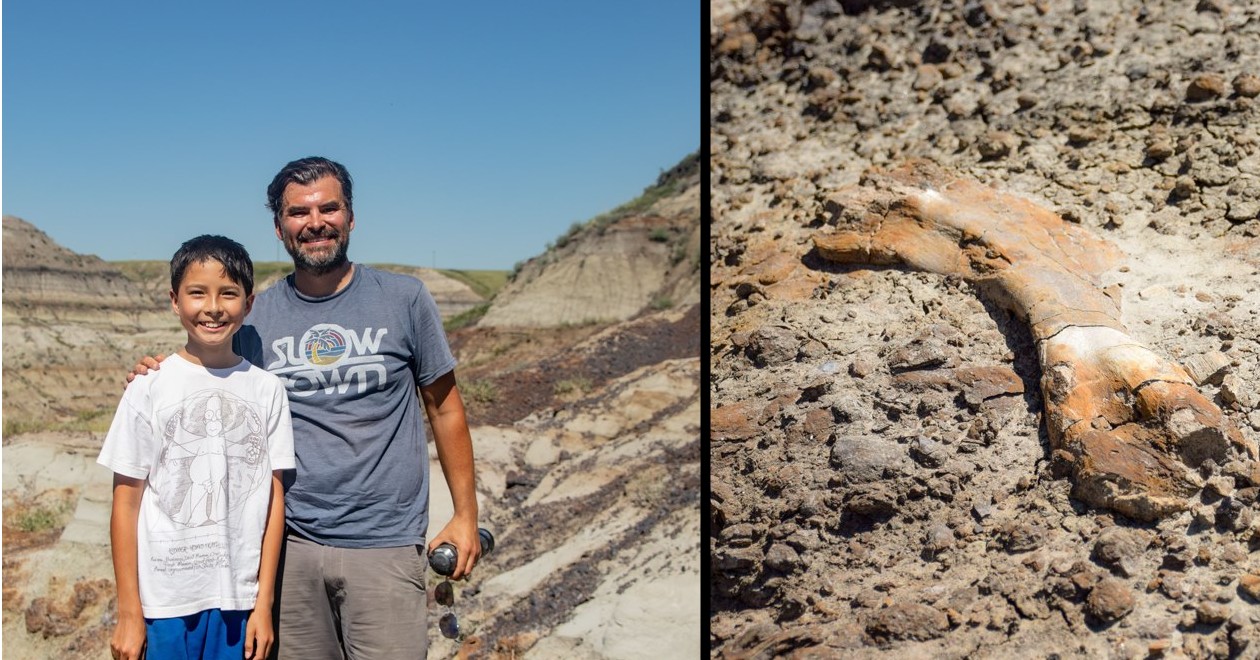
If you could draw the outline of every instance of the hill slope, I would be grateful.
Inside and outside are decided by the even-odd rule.
[[[591,324],[625,320],[640,312],[699,303],[700,196],[699,163],[695,153],[665,173],[637,199],[583,225],[576,225],[552,248],[522,265],[514,280],[502,290],[478,325],[482,327],[540,327]]]

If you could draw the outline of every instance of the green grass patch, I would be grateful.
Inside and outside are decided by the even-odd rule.
[[[468,285],[473,291],[486,300],[490,300],[509,282],[510,271],[492,270],[478,270],[445,269],[438,271],[444,275]]]
[[[443,322],[444,329],[448,333],[474,324],[485,315],[490,307],[490,303],[487,302],[476,306],[449,318]]]
[[[493,382],[486,380],[473,380],[458,386],[462,397],[476,403],[485,404],[493,403],[497,398],[497,388]]]
[[[67,501],[58,505],[47,507],[37,507],[19,514],[14,521],[14,526],[21,531],[32,533],[45,531],[66,526],[68,515],[73,511],[74,503]]]
[[[581,377],[559,380],[554,385],[553,390],[556,396],[580,395],[587,392],[591,389],[591,380]]]
[[[91,410],[80,411],[70,418],[44,419],[27,419],[6,417],[3,424],[3,434],[7,437],[39,432],[81,432],[104,433],[108,432],[116,410],[110,407]]]

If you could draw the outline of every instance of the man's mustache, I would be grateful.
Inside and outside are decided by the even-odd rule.
[[[312,231],[305,231],[298,236],[297,240],[301,242],[312,240],[327,239],[336,239],[340,237],[340,233],[338,231],[330,229],[324,229],[326,230]]]

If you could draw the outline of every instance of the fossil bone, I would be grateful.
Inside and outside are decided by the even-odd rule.
[[[925,161],[912,161],[893,171],[868,171],[859,185],[835,193],[824,203],[839,231],[813,238],[819,255],[831,261],[877,265],[902,264],[913,269],[958,276],[976,285],[985,296],[1026,322],[1038,347],[1046,424],[1055,460],[1065,462],[1074,483],[1073,496],[1091,505],[1108,508],[1137,519],[1153,520],[1187,508],[1187,500],[1203,483],[1194,469],[1210,458],[1220,464],[1234,458],[1255,462],[1257,450],[1196,387],[1186,371],[1129,336],[1120,319],[1119,302],[1100,286],[1100,275],[1120,261],[1121,253],[1111,244],[1026,199],[949,175]]]

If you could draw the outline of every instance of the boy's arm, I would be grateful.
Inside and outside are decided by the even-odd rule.
[[[141,657],[145,641],[145,627],[138,585],[138,550],[137,529],[139,509],[145,481],[115,474],[113,484],[113,501],[110,526],[112,551],[117,591],[117,610],[118,620],[111,641],[112,657],[122,660],[136,660]]]
[[[451,371],[421,389],[422,400],[433,431],[438,457],[453,500],[454,512],[452,519],[429,543],[430,550],[447,541],[456,546],[458,553],[456,569],[450,577],[457,580],[472,571],[480,555],[480,539],[477,529],[478,506],[476,496],[472,442],[462,401],[457,388],[454,372]]]
[[[266,525],[264,530],[258,579],[258,596],[253,610],[248,618],[245,646],[245,659],[267,658],[275,641],[276,632],[273,625],[272,616],[275,582],[284,534],[284,493],[280,469],[272,472],[271,495]]]

